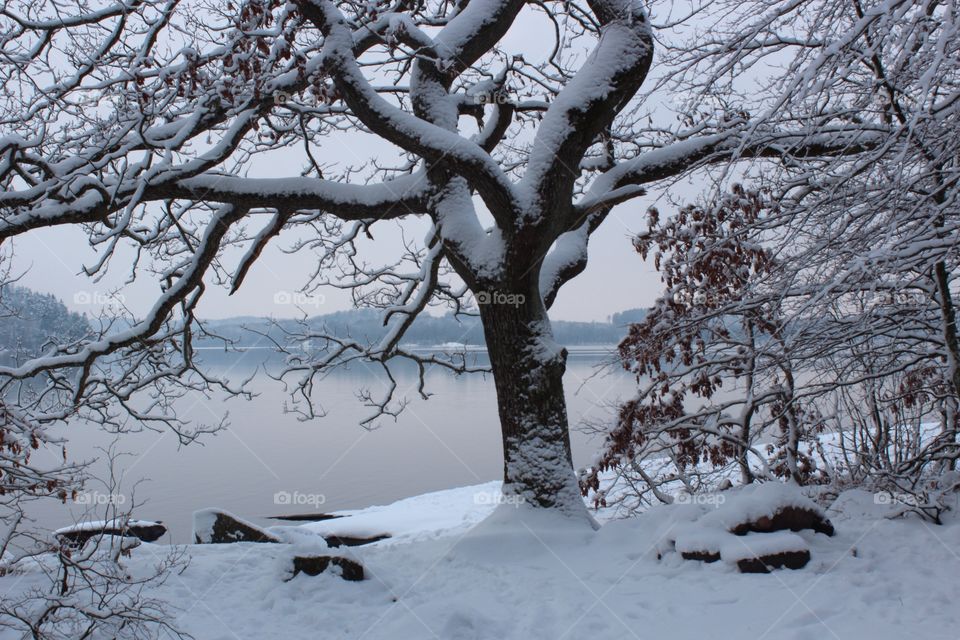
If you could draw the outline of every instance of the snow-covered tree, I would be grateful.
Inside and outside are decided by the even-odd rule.
[[[864,118],[785,114],[763,94],[728,109],[689,109],[671,126],[662,126],[654,97],[638,93],[654,69],[655,33],[703,23],[700,9],[678,20],[667,3],[659,28],[641,3],[630,0],[551,1],[493,0],[432,1],[248,0],[235,4],[168,0],[123,0],[66,7],[57,2],[8,1],[0,12],[1,78],[5,91],[0,109],[0,243],[44,227],[81,227],[100,256],[87,272],[100,274],[122,246],[133,247],[132,274],[148,273],[164,286],[153,308],[130,326],[106,328],[100,336],[0,371],[3,386],[42,376],[55,391],[19,408],[25,419],[40,423],[82,413],[101,421],[119,421],[118,415],[170,426],[190,438],[167,399],[183,390],[225,385],[197,370],[190,339],[204,330],[194,313],[206,288],[221,282],[235,292],[267,244],[283,232],[317,254],[317,274],[307,285],[328,282],[360,290],[358,301],[383,308],[387,334],[374,345],[327,335],[326,348],[315,360],[292,359],[283,377],[298,389],[306,416],[312,416],[311,394],[316,377],[335,364],[364,358],[380,367],[391,382],[387,396],[366,398],[377,414],[392,413],[401,405],[390,366],[399,359],[466,371],[462,358],[418,355],[399,346],[404,330],[432,303],[467,312],[472,295],[479,308],[497,391],[504,450],[504,490],[533,504],[587,518],[572,465],[562,381],[567,353],[552,340],[548,311],[562,286],[586,268],[589,239],[614,208],[643,195],[649,187],[709,164],[754,157],[789,161],[857,152],[870,148],[890,125],[879,112]],[[668,46],[661,61],[680,74],[692,60],[719,60],[710,79],[727,78],[723,63],[730,51],[829,49],[821,42],[743,30],[729,41],[713,28],[680,54]],[[372,267],[358,256],[359,242],[387,220],[424,219],[429,229],[392,267]],[[504,46],[509,30],[543,18],[554,28],[555,47],[537,61]],[[369,164],[335,162],[336,139],[348,146],[360,134],[381,139],[385,151]],[[280,178],[254,177],[278,153],[302,161],[303,173]],[[796,83],[773,95],[790,95],[815,83],[799,69]],[[802,15],[809,3],[784,4],[780,16]],[[243,246],[243,257],[227,262],[224,248]]]
[[[822,430],[822,423],[798,398],[797,366],[790,322],[794,320],[785,308],[781,279],[787,264],[763,240],[775,230],[780,209],[763,194],[734,185],[731,192],[707,206],[688,205],[665,220],[655,207],[648,212],[649,229],[634,240],[641,257],[651,259],[664,284],[664,291],[641,322],[632,324],[619,349],[622,364],[642,383],[639,393],[622,406],[599,457],[580,482],[598,505],[609,505],[600,475],[613,470],[639,476],[644,493],[664,497],[658,485],[681,481],[688,490],[717,487],[712,477],[736,464],[742,483],[752,483],[756,476],[780,476],[801,484],[809,480],[815,468],[800,445]],[[657,473],[646,472],[639,463],[659,459],[665,462]],[[768,452],[759,441],[775,442]]]
[[[956,308],[960,159],[960,42],[955,5],[941,2],[871,2],[830,0],[790,3],[760,1],[728,4],[731,17],[711,24],[711,37],[672,51],[673,82],[692,88],[698,97],[742,106],[756,102],[743,93],[742,69],[763,77],[765,111],[753,119],[756,127],[789,122],[814,134],[843,124],[877,136],[855,154],[756,164],[742,176],[763,187],[765,212],[747,219],[721,201],[681,210],[650,231],[662,258],[668,294],[675,283],[706,292],[703,301],[683,307],[672,318],[669,298],[658,305],[659,324],[640,324],[625,344],[627,361],[640,355],[638,373],[653,359],[666,367],[640,395],[650,401],[661,390],[697,393],[702,401],[682,406],[670,396],[673,413],[635,427],[624,419],[613,433],[600,465],[629,469],[638,447],[651,441],[675,449],[658,434],[672,432],[704,460],[725,442],[730,453],[711,459],[720,465],[739,459],[760,437],[779,446],[772,470],[799,480],[813,471],[798,444],[812,432],[827,429],[837,432],[846,453],[836,469],[818,468],[816,477],[832,476],[839,482],[876,482],[916,496],[936,514],[937,493],[958,486],[950,473],[959,455],[957,410],[960,393]],[[750,250],[768,256],[757,268],[742,261]],[[670,353],[685,341],[688,346],[682,363]],[[658,338],[667,341],[660,355],[648,343]],[[756,410],[767,405],[766,423]],[[680,327],[670,333],[671,318]]]
[[[63,302],[49,294],[39,294],[24,287],[9,285],[0,288],[0,318],[4,319],[0,327],[0,361],[10,362],[27,357],[41,354],[50,340],[65,343],[81,339],[89,330],[87,320],[80,314],[68,311]]]

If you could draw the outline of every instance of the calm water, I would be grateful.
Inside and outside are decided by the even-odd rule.
[[[286,394],[279,384],[261,374],[247,386],[259,395],[253,399],[186,397],[178,405],[182,415],[201,422],[215,423],[229,411],[230,428],[182,448],[173,434],[146,432],[123,435],[117,445],[124,454],[114,469],[123,477],[119,500],[138,503],[134,516],[165,521],[174,542],[189,541],[192,511],[206,507],[219,507],[264,524],[266,516],[296,513],[313,513],[387,503],[410,495],[497,479],[502,473],[501,447],[492,377],[478,375],[457,377],[439,369],[429,372],[427,390],[434,395],[427,401],[417,398],[415,371],[402,372],[398,379],[400,389],[408,389],[411,403],[395,422],[388,419],[376,430],[364,430],[357,422],[370,413],[356,396],[359,388],[368,387],[376,398],[385,385],[373,368],[358,365],[332,373],[316,386],[315,398],[329,414],[323,418],[306,423],[283,411]],[[612,402],[629,395],[636,385],[628,375],[601,366],[610,360],[609,349],[572,349],[565,382],[571,425],[600,421],[610,416]],[[33,511],[40,525],[56,528],[73,522],[75,518],[103,517],[111,491],[92,483],[81,499],[87,504],[45,505]],[[203,358],[214,372],[238,381],[248,378],[258,366],[276,367],[275,356],[266,350],[241,353],[203,352]],[[113,438],[90,425],[77,423],[66,428],[71,459],[104,458],[100,448],[109,446]],[[576,465],[587,464],[597,448],[598,438],[576,431],[572,434]]]

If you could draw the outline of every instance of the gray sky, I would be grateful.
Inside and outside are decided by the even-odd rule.
[[[133,253],[128,248],[117,253],[106,276],[96,282],[82,275],[82,266],[95,264],[95,255],[82,231],[61,229],[37,231],[15,239],[3,251],[14,250],[13,273],[25,273],[20,283],[33,289],[54,294],[73,310],[95,314],[103,305],[122,302],[139,316],[152,304],[160,290],[148,271],[141,269],[135,282],[127,283]],[[591,240],[587,271],[562,289],[550,315],[556,320],[605,320],[610,314],[626,309],[649,305],[660,290],[659,276],[633,249],[630,238],[645,226],[645,212],[652,198],[634,200],[615,209]],[[315,267],[310,253],[305,252],[293,255],[283,253],[280,247],[289,247],[293,236],[283,234],[272,242],[251,270],[239,292],[231,297],[223,285],[210,285],[198,313],[207,319],[243,315],[283,317],[300,316],[302,311],[314,315],[352,308],[349,293],[330,287],[320,288],[311,298],[297,293]],[[522,52],[527,60],[544,57],[552,48],[552,27],[541,15],[527,10],[503,41],[506,50]],[[391,154],[375,141],[356,134],[347,134],[326,140],[317,151],[322,163],[328,160],[352,163]],[[248,175],[259,177],[280,177],[300,174],[301,160],[294,149],[285,156],[258,159]],[[395,223],[383,222],[373,227],[378,241],[367,247],[363,257],[374,263],[389,260],[395,253],[399,234]],[[690,200],[698,190],[693,185],[681,184],[671,190],[672,197]],[[403,223],[418,240],[424,223]],[[233,269],[239,256],[233,253],[224,262]]]
[[[12,240],[14,273],[25,273],[19,284],[60,297],[70,309],[93,314],[105,305],[121,301],[135,311],[145,310],[161,291],[148,272],[141,272],[134,283],[126,284],[132,252],[127,248],[118,252],[106,275],[98,283],[82,274],[82,266],[94,264],[94,254],[81,230],[56,229],[33,232]],[[617,208],[591,240],[588,269],[562,289],[550,315],[556,320],[605,320],[611,313],[649,304],[660,290],[659,275],[633,250],[630,237],[645,226],[646,201],[638,200]],[[286,254],[280,250],[291,243],[282,234],[263,254],[250,271],[241,289],[232,297],[222,285],[208,287],[200,314],[208,319],[242,315],[289,317],[301,315],[298,306],[312,316],[352,308],[349,294],[332,287],[321,287],[312,298],[295,294],[315,267],[310,253]],[[368,248],[367,257],[375,262],[391,255],[388,237]],[[387,228],[396,236],[393,223],[381,223],[383,227],[374,227],[375,237],[384,236]],[[225,260],[230,267],[237,263],[235,258]]]

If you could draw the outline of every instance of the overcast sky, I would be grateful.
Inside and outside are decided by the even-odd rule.
[[[155,301],[160,288],[147,271],[140,271],[135,282],[127,283],[132,253],[129,249],[117,253],[105,277],[96,282],[82,275],[82,266],[95,264],[95,256],[81,230],[41,230],[17,238],[4,247],[4,254],[14,250],[14,274],[24,273],[20,283],[31,288],[56,295],[71,309],[91,313],[119,299],[139,316]],[[590,242],[588,270],[562,289],[550,315],[557,320],[606,320],[614,312],[649,305],[660,290],[659,276],[632,248],[631,237],[646,226],[645,210],[653,200],[651,196],[624,204],[615,209]],[[242,315],[286,317],[321,314],[351,308],[350,293],[331,287],[321,288],[311,297],[296,294],[315,267],[314,258],[307,252],[290,255],[281,251],[295,240],[287,233],[274,240],[250,271],[239,292],[231,297],[222,285],[211,284],[198,311],[202,318],[219,318]],[[502,43],[508,51],[521,51],[527,60],[543,57],[553,46],[551,25],[527,10]],[[322,162],[365,160],[379,155],[377,144],[349,135],[326,142],[317,150]],[[373,228],[378,241],[366,245],[364,258],[373,263],[386,261],[395,254],[399,233],[394,222],[383,222]],[[298,175],[302,167],[293,149],[288,160],[273,156],[248,174],[257,177],[278,177]],[[690,201],[698,190],[693,185],[675,185],[670,193],[674,200]],[[424,223],[405,223],[405,232],[422,236]],[[225,263],[234,269],[237,256],[228,256]],[[260,217],[253,229],[258,229],[266,219]]]
[[[34,232],[14,239],[10,244],[14,250],[14,273],[24,273],[19,284],[60,297],[68,307],[76,311],[92,313],[107,303],[116,290],[125,304],[135,311],[142,311],[152,304],[160,290],[147,272],[140,273],[135,283],[127,284],[130,250],[121,251],[110,266],[107,276],[97,283],[82,274],[82,266],[94,264],[94,254],[87,244],[85,235],[78,230],[59,229]],[[607,319],[610,314],[629,308],[647,306],[660,290],[659,276],[633,249],[630,237],[645,226],[646,201],[638,200],[617,208],[596,233],[590,244],[590,257],[586,271],[562,289],[551,313],[553,319],[590,321]],[[332,287],[322,287],[311,297],[296,294],[316,265],[310,253],[286,254],[280,248],[290,246],[282,234],[263,254],[251,270],[239,291],[231,297],[222,285],[209,286],[199,314],[207,319],[242,315],[292,317],[300,315],[300,308],[313,315],[351,308],[350,294]],[[374,262],[392,255],[393,243],[382,247],[374,243],[368,247],[368,259]],[[394,223],[383,223],[379,229],[394,231]],[[227,264],[233,266],[236,262],[228,259]]]

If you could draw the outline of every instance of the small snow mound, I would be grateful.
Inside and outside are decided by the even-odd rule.
[[[465,534],[457,546],[457,554],[466,557],[474,557],[488,562],[491,557],[507,561],[530,559],[545,554],[551,554],[553,549],[568,549],[581,548],[590,542],[597,533],[587,518],[566,515],[553,510],[533,507],[526,504],[499,504],[488,517]]]
[[[492,637],[490,632],[492,627],[497,624],[493,618],[473,608],[460,608],[453,611],[443,626],[441,636],[449,640],[481,640]]]
[[[872,492],[861,489],[849,489],[841,493],[830,506],[828,510],[830,517],[838,520],[861,519],[873,520],[893,517],[902,512],[910,504],[911,496],[883,491]]]

